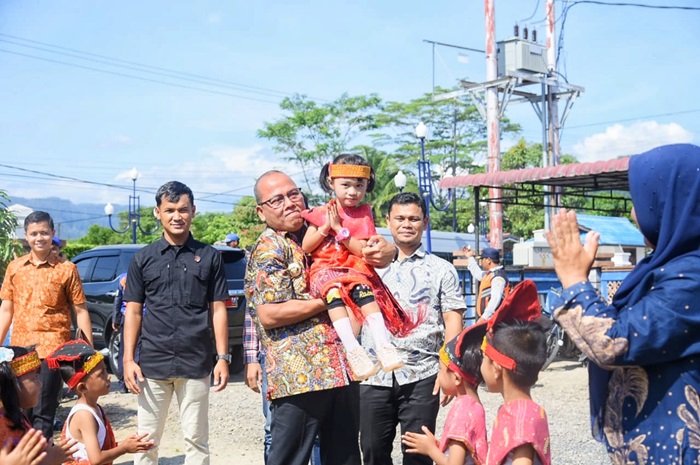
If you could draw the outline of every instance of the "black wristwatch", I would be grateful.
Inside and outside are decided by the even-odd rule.
[[[229,354],[218,354],[216,355],[216,359],[217,363],[219,360],[224,360],[229,364],[230,364],[232,360],[232,356]]]

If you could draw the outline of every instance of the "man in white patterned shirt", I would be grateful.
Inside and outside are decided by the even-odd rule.
[[[362,383],[360,389],[361,418],[360,422],[361,444],[364,465],[392,464],[391,456],[397,425],[401,425],[401,434],[408,431],[422,433],[421,427],[426,426],[433,432],[440,403],[437,375],[439,370],[438,351],[445,341],[457,336],[462,328],[462,314],[466,303],[460,292],[458,275],[453,265],[443,259],[424,251],[421,245],[422,234],[428,223],[425,203],[416,193],[399,193],[390,201],[387,222],[397,249],[397,255],[388,268],[376,270],[406,312],[416,314],[419,308],[428,310],[422,321],[410,334],[403,338],[389,337],[405,361],[405,366],[388,373],[380,372]],[[418,454],[407,454],[404,447],[403,465],[433,464],[429,457]],[[362,344],[373,356],[374,346],[371,332],[364,328],[362,335]],[[448,402],[449,398],[443,398],[443,405]]]

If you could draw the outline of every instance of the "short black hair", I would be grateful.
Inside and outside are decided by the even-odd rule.
[[[483,383],[484,380],[481,371],[481,366],[483,358],[483,353],[481,348],[484,332],[471,330],[465,333],[460,346],[461,354],[460,361],[461,367],[464,372],[473,376],[476,382],[477,386]]]
[[[24,227],[25,231],[27,231],[29,224],[47,222],[52,231],[54,228],[54,222],[49,213],[42,211],[34,211],[25,218],[24,223]]]
[[[168,202],[179,202],[181,195],[188,195],[191,204],[194,205],[194,198],[192,190],[184,184],[178,181],[169,181],[161,186],[158,190],[155,196],[157,206],[160,206],[164,196]]]
[[[402,192],[395,195],[389,202],[387,213],[389,216],[394,205],[407,205],[414,204],[419,206],[423,214],[424,218],[428,216],[427,211],[426,205],[422,198],[418,194],[411,192]]]
[[[369,193],[373,191],[375,186],[375,172],[367,160],[361,156],[355,154],[345,153],[336,156],[332,162],[332,164],[341,165],[353,165],[366,166],[370,167],[370,177],[368,181],[366,192]],[[329,184],[328,179],[330,175],[330,163],[326,163],[322,168],[319,177],[319,183],[323,191],[327,193],[332,193],[333,189]]]
[[[493,334],[490,343],[495,349],[514,360],[517,365],[515,371],[509,371],[512,381],[518,386],[524,389],[532,387],[536,383],[539,374],[546,360],[546,338],[545,329],[539,322],[531,321],[511,321],[497,324],[493,329]]]

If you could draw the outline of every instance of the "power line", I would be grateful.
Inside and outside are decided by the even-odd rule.
[[[682,114],[687,114],[700,112],[700,109],[693,109],[689,110],[686,110],[668,113],[650,115],[640,116],[632,118],[621,119],[615,120],[590,123],[572,126],[567,126],[568,129],[582,128],[623,122],[636,121],[642,119],[662,117],[674,116]]]
[[[111,71],[62,61],[3,49],[0,49],[1,52],[26,57],[48,62],[89,70],[112,75],[165,85],[193,90],[208,93],[256,101],[265,103],[278,104],[279,102],[224,92],[175,83],[149,78],[132,75],[115,71]]]
[[[208,81],[204,84],[232,88],[246,92],[250,92],[279,97],[296,95],[293,93],[245,84],[227,80],[155,66],[128,60],[121,59],[71,48],[11,35],[0,33],[0,36],[33,44],[41,45],[42,47],[35,47],[10,41],[5,39],[0,39],[2,41],[16,45],[68,56],[80,59],[94,61],[112,66],[120,66],[130,69],[173,77],[179,79],[188,80],[196,82]],[[322,101],[326,100],[309,97],[313,100]],[[56,50],[63,50],[71,53],[61,53]],[[56,49],[52,51],[43,47],[48,47]],[[116,64],[121,62],[123,65]]]
[[[0,42],[4,42],[9,44],[41,51],[98,63],[110,66],[123,68],[135,71],[147,73],[206,85],[211,86],[229,88],[236,90],[240,90],[247,92],[255,93],[271,97],[281,97],[285,95],[275,91],[252,90],[240,89],[240,85],[222,84],[212,84],[208,78],[193,78],[177,76],[178,72],[166,71],[168,72],[153,71],[146,69],[141,69],[147,65],[130,66],[126,65],[116,64],[106,60],[84,57],[79,55],[52,50],[47,48],[23,44],[9,40],[0,38]]]
[[[571,6],[578,4],[592,4],[604,6],[620,6],[635,7],[651,9],[674,10],[700,11],[700,7],[677,6],[665,5],[653,5],[637,3],[617,2],[606,2],[595,0],[576,0],[571,2]]]

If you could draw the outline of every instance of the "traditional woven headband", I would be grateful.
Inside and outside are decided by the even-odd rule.
[[[39,369],[41,365],[41,362],[36,351],[34,350],[26,354],[9,361],[10,366],[12,369],[16,377],[19,377],[34,370]]]
[[[470,384],[473,386],[477,386],[478,384],[475,378],[471,375],[462,370],[460,366],[452,360],[452,356],[449,352],[446,345],[443,345],[439,352],[439,356],[442,362],[452,371],[456,373]]]
[[[500,352],[490,344],[488,335],[485,335],[482,344],[482,349],[483,353],[487,356],[493,361],[497,363],[508,370],[513,371],[518,367],[516,361]]]
[[[329,176],[332,178],[357,178],[370,179],[371,175],[371,167],[362,165],[336,164],[329,163]]]
[[[84,360],[82,366],[66,383],[70,389],[74,389],[83,378],[89,374],[100,362],[104,360],[104,356],[100,353],[95,351],[87,342],[80,340],[74,340],[61,345],[53,354],[46,359],[49,369],[60,369],[60,362],[72,363],[74,367],[76,362],[80,360]]]

